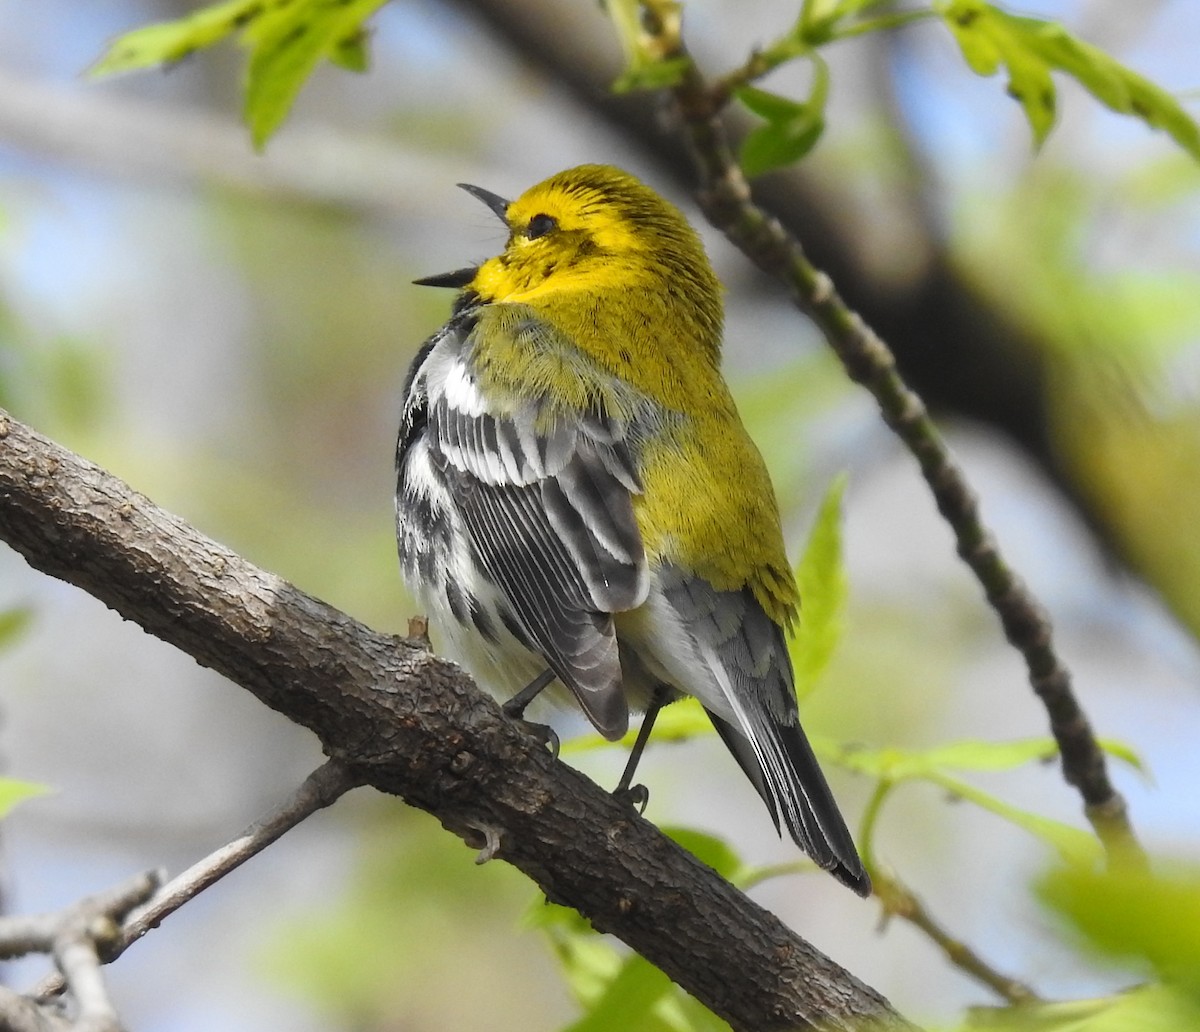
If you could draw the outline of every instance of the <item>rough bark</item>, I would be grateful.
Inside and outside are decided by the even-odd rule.
[[[327,752],[369,783],[435,815],[445,827],[478,846],[489,831],[500,835],[499,857],[531,876],[550,899],[576,908],[596,926],[619,937],[739,1030],[910,1028],[883,999],[582,775],[553,758],[521,725],[507,719],[462,673],[413,642],[377,633],[204,536],[97,466],[71,453],[0,411],[0,535],[37,569],[81,587],[124,616],[250,691],[272,708],[316,733]]]

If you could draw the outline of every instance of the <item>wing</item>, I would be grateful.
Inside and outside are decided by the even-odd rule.
[[[619,738],[628,727],[628,718],[612,614],[637,607],[646,599],[649,583],[647,565],[633,510],[633,495],[641,491],[625,424],[601,409],[552,413],[542,398],[486,397],[478,385],[469,326],[459,349],[448,348],[437,375],[428,377],[428,431],[432,461],[443,475],[465,525],[482,572],[500,589],[526,636],[561,681],[571,690],[594,725],[608,738]]]
[[[714,675],[718,696],[702,700],[718,733],[766,803],[778,828],[781,818],[793,839],[816,863],[862,895],[869,895],[870,883],[836,803],[799,722],[791,666],[783,630],[768,617],[749,589],[721,592],[706,581],[671,566],[659,574],[663,594],[690,635],[704,663]]]

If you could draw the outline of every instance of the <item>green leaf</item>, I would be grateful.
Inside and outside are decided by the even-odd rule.
[[[798,117],[807,109],[805,104],[750,85],[738,87],[734,95],[749,111],[770,122],[781,122]]]
[[[1039,894],[1046,903],[1063,915],[1097,952],[1121,959],[1140,959],[1150,963],[1163,980],[1186,987],[1191,993],[1200,993],[1200,868],[1180,868],[1168,873],[1071,867],[1050,873],[1039,886]]]
[[[776,122],[757,127],[748,134],[742,144],[739,155],[739,162],[746,176],[752,178],[794,163],[809,153],[824,131],[823,117],[805,111],[805,115],[790,122]]]
[[[640,90],[653,90],[673,87],[681,81],[690,64],[690,60],[685,57],[647,61],[629,67],[614,81],[612,88],[615,93],[625,93]]]
[[[114,40],[88,73],[91,77],[100,77],[177,62],[197,51],[211,46],[238,31],[261,13],[264,6],[262,0],[230,0],[204,8],[177,20],[150,25],[127,33]]]
[[[1141,757],[1132,746],[1118,740],[1106,738],[1097,739],[1100,747],[1104,752],[1122,761],[1143,775],[1148,775],[1148,769]]]
[[[299,91],[320,61],[327,60],[351,71],[364,71],[368,65],[364,22],[388,0],[234,0],[204,8],[184,18],[135,30],[115,40],[90,72],[95,77],[174,62],[237,33],[249,53],[244,112],[255,146],[260,148],[287,116]]]
[[[679,1027],[682,1032],[732,1032],[730,1026],[692,996],[679,989],[669,1001],[663,1001],[678,1008],[679,1016]]]
[[[846,475],[839,475],[832,483],[823,500],[797,570],[797,578],[801,599],[800,620],[789,644],[794,667],[796,694],[801,701],[811,693],[828,664],[844,631],[848,582],[843,563],[841,531],[841,508],[846,482]]]
[[[809,152],[820,137],[824,128],[823,114],[828,88],[828,73],[824,62],[814,58],[814,81],[811,95],[807,101],[800,102],[748,85],[738,88],[733,95],[750,111],[766,120],[766,124],[753,129],[743,141],[738,161],[748,178],[794,163]]]
[[[909,751],[894,747],[871,749],[859,746],[843,747],[821,736],[809,734],[815,752],[822,761],[834,763],[854,772],[886,782],[896,782],[924,777],[930,771],[934,769],[922,753]]]
[[[1066,824],[1016,807],[957,778],[941,773],[928,774],[926,779],[950,792],[956,797],[966,800],[1002,818],[1041,839],[1055,849],[1066,862],[1086,865],[1100,859],[1103,852],[1099,842],[1092,834]]]
[[[554,927],[560,927],[572,934],[597,934],[587,920],[573,908],[553,903],[539,893],[531,902],[519,921],[520,927],[544,929]]]
[[[635,57],[641,52],[643,45],[642,9],[640,0],[610,0],[603,6],[613,24],[620,43],[630,64],[634,62]]]
[[[1193,1001],[1169,987],[1158,985],[1145,985],[1108,997],[1048,1003],[1031,1004],[1006,1008],[971,1008],[964,1023],[957,1032],[1173,1032],[1200,1027],[1200,1010]]]
[[[29,627],[33,618],[33,608],[26,606],[16,606],[0,612],[0,648],[7,646],[19,638],[22,633]]]
[[[876,22],[853,22],[854,17],[873,7],[884,5],[888,0],[806,0],[800,17],[792,33],[793,38],[812,49],[825,45],[833,41],[872,27]],[[898,15],[887,15],[877,20],[881,29],[900,19],[907,21],[912,17],[912,11]],[[916,12],[925,15],[930,12]]]
[[[1177,143],[1196,158],[1200,158],[1200,127],[1183,109],[1171,94],[1115,60],[1103,51],[1072,36],[1060,26],[1023,18],[1014,20],[1022,23],[1031,46],[1052,66],[1072,76],[1102,103],[1117,113],[1135,115],[1152,127],[1165,130]]]
[[[688,828],[668,826],[659,828],[661,831],[727,880],[734,881],[746,872],[746,868],[741,859],[731,846],[722,839],[704,832]]]
[[[330,50],[329,59],[332,63],[346,70],[358,73],[363,73],[369,70],[370,56],[367,46],[368,34],[361,26],[348,36],[335,42]]]
[[[1050,71],[1061,71],[1073,77],[1104,105],[1119,113],[1136,115],[1152,127],[1163,129],[1184,149],[1200,160],[1200,128],[1170,94],[1099,49],[1076,38],[1056,23],[1009,14],[982,0],[942,0],[935,6],[952,32],[970,68],[982,76],[990,76],[1004,66],[1009,76],[1008,92],[1021,103],[1031,127],[1036,144],[1040,146],[1052,127],[1056,116],[1056,94]]]
[[[279,5],[264,13],[248,26],[243,40],[251,49],[247,80],[244,112],[255,146],[261,148],[287,116],[301,87],[321,60],[344,58],[346,41],[359,33],[363,22],[388,0],[307,0],[303,2],[281,3],[276,0]]]
[[[608,1032],[613,1029],[635,1029],[639,1032],[728,1032],[729,1026],[676,986],[660,971],[639,955],[620,957],[607,940],[589,939],[560,940],[554,943],[570,987],[587,1013],[563,1032]]]
[[[1100,856],[1100,844],[1090,833],[1016,807],[960,779],[951,772],[955,769],[998,770],[1010,768],[1033,759],[1041,759],[1056,752],[1049,740],[1009,743],[961,742],[925,750],[905,750],[893,747],[877,750],[859,748],[838,750],[825,740],[812,736],[813,747],[820,758],[873,777],[886,785],[908,780],[927,781],[1002,818],[1047,842],[1065,859],[1079,863],[1091,862]]]
[[[1037,146],[1042,143],[1052,127],[1056,116],[1056,94],[1047,63],[1027,46],[1015,24],[1016,19],[980,0],[951,0],[939,6],[940,12],[948,24],[969,66],[980,76],[992,76],[1002,65],[1007,69],[1009,78],[1008,93],[1023,106]]]
[[[602,5],[612,22],[625,56],[626,68],[612,85],[613,92],[622,93],[642,89],[650,90],[674,86],[682,79],[691,63],[689,58],[679,53],[680,6],[672,0],[608,0]],[[646,29],[649,23],[656,24],[653,30]]]
[[[689,697],[670,704],[660,711],[653,730],[652,741],[657,743],[688,740],[715,732],[711,722],[698,701]],[[631,747],[636,739],[637,729],[633,728],[618,743],[609,741],[596,734],[586,734],[572,739],[562,744],[560,753],[567,755],[589,752],[619,744],[627,748]]]
[[[669,1032],[671,1027],[653,1015],[652,1010],[659,1001],[673,990],[673,984],[667,976],[641,957],[635,955],[626,959],[617,975],[583,1018],[567,1027],[566,1032],[609,1032],[614,1029],[644,1029],[648,1032]]]
[[[583,1008],[588,1011],[597,1004],[621,970],[623,958],[608,940],[594,934],[590,937],[553,932],[551,936],[551,944],[559,961],[568,989]]]
[[[859,14],[868,9],[875,6],[882,6],[888,0],[841,0],[836,5],[835,14],[837,18],[844,19]]]
[[[1052,737],[1037,738],[1002,742],[966,739],[953,742],[927,750],[923,755],[932,767],[950,768],[959,770],[996,771],[1012,769],[1031,762],[1045,762],[1058,756],[1058,745]]]
[[[1057,743],[1051,736],[1004,742],[995,742],[967,739],[945,744],[926,751],[923,755],[927,761],[936,767],[964,770],[993,771],[1012,769],[1030,762],[1045,762],[1056,758],[1059,752]],[[1104,751],[1124,761],[1139,771],[1144,769],[1141,759],[1131,747],[1118,741],[1105,739],[1099,743]]]
[[[662,975],[640,957],[619,954],[608,938],[601,936],[580,916],[566,907],[543,907],[556,915],[547,920],[538,917],[531,923],[544,929],[562,969],[567,985],[586,1013],[568,1029],[577,1030],[635,1028],[649,1032],[722,1032],[726,1028],[704,1008],[668,982],[665,986]]]
[[[5,817],[17,805],[25,800],[46,794],[51,791],[47,786],[6,777],[0,777],[0,818]]]

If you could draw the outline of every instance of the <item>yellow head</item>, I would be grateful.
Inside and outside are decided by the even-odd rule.
[[[571,304],[568,294],[581,291],[588,298],[618,300],[630,291],[648,291],[657,297],[656,318],[676,321],[677,328],[717,356],[722,320],[721,289],[698,237],[678,210],[628,173],[608,165],[584,165],[556,174],[508,203],[485,191],[469,188],[503,218],[510,231],[504,252],[480,265],[467,287],[484,301]]]

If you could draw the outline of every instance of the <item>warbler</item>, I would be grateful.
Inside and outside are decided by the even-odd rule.
[[[786,633],[798,614],[798,589],[785,553],[777,502],[763,460],[744,427],[720,370],[723,323],[721,288],[698,236],[677,209],[624,170],[586,164],[554,175],[511,202],[478,187],[460,183],[506,223],[509,238],[502,253],[477,265],[415,282],[460,289],[448,322],[421,347],[408,374],[397,451],[397,536],[402,569],[411,589],[445,634],[447,652],[516,711],[553,679],[566,688],[601,735],[613,741],[627,733],[631,710],[647,713],[620,789],[631,792],[633,769],[660,706],[686,695],[695,696],[773,816],[816,863],[863,896],[870,882],[798,719]]]

